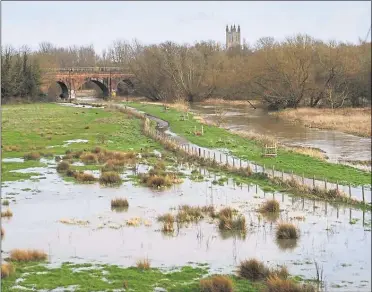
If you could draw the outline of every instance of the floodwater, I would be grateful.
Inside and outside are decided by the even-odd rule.
[[[12,248],[31,248],[44,249],[49,255],[53,265],[64,261],[109,263],[127,266],[134,265],[137,260],[148,257],[153,267],[168,267],[185,265],[191,262],[198,263],[208,263],[214,271],[225,272],[233,272],[240,260],[253,257],[266,262],[270,265],[283,264],[287,265],[291,274],[302,276],[309,279],[315,277],[316,273],[314,261],[318,263],[323,271],[327,291],[370,291],[371,281],[371,213],[332,205],[322,202],[292,197],[279,193],[264,193],[259,187],[252,185],[237,186],[230,180],[226,186],[213,185],[211,181],[217,177],[200,169],[206,180],[202,182],[193,182],[187,179],[183,183],[165,190],[153,190],[127,182],[117,188],[102,187],[98,184],[75,184],[64,181],[55,170],[56,162],[49,160],[47,168],[33,168],[21,171],[40,172],[42,178],[39,182],[31,181],[3,183],[1,196],[10,200],[10,207],[14,215],[9,219],[2,218],[2,225],[5,231],[2,247],[5,257]],[[160,233],[161,224],[156,221],[157,216],[171,210],[182,204],[197,205],[201,206],[213,204],[217,208],[232,206],[236,208],[246,217],[248,230],[245,238],[230,236],[220,233],[216,222],[206,219],[199,223],[180,228],[172,237]],[[282,220],[291,221],[301,230],[301,236],[296,242],[275,242],[275,225]],[[264,200],[274,197],[280,202],[282,211],[279,219],[273,222],[258,215],[255,211]],[[110,200],[116,197],[126,197],[129,202],[129,209],[124,212],[111,211]],[[138,227],[126,226],[126,220],[139,216],[148,223]],[[71,225],[58,222],[62,219],[88,221],[87,225]],[[144,172],[148,168],[140,164],[139,171]],[[185,166],[180,166],[185,173],[191,170]]]
[[[224,127],[234,130],[238,130],[250,132],[250,131],[265,135],[275,136],[281,142],[289,146],[304,146],[318,148],[324,151],[330,162],[340,162],[344,160],[371,160],[371,142],[370,138],[364,138],[336,131],[315,129],[293,124],[269,115],[265,109],[254,109],[249,105],[204,105],[199,103],[195,103],[191,105],[192,111],[204,117],[210,121],[216,121],[217,117],[215,113],[215,108],[223,107],[226,112],[224,116]]]

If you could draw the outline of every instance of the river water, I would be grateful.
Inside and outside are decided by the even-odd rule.
[[[254,109],[249,105],[208,105],[197,103],[191,104],[191,110],[195,113],[202,116],[208,121],[216,122],[218,118],[215,113],[215,109],[223,107],[225,112],[223,126],[229,129],[250,132],[250,131],[265,135],[273,136],[282,143],[289,146],[304,146],[318,148],[325,152],[330,162],[340,162],[346,160],[371,160],[371,142],[370,138],[364,138],[336,131],[315,129],[293,124],[269,115],[267,110],[258,108]]]

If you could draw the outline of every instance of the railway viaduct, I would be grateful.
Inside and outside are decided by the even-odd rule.
[[[44,93],[47,93],[50,86],[55,82],[60,86],[62,91],[61,98],[66,99],[71,97],[71,91],[75,92],[81,88],[83,84],[90,81],[96,84],[102,91],[104,97],[111,97],[113,93],[117,91],[118,83],[123,82],[127,84],[129,93],[134,92],[136,80],[134,75],[124,68],[114,67],[78,67],[73,68],[46,68],[42,69],[42,84],[41,88]]]

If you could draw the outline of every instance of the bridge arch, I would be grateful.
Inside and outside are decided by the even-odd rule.
[[[81,82],[81,84],[75,89],[80,90],[84,84],[92,83],[96,85],[101,91],[101,96],[106,97],[110,96],[109,95],[109,88],[108,88],[103,80],[101,80],[94,78],[88,78]]]
[[[59,97],[65,99],[63,98],[68,98],[69,96],[69,90],[66,84],[62,81],[56,81],[56,82],[60,87],[62,91],[62,92],[59,96]]]
[[[129,79],[120,79],[119,81],[118,79],[116,91],[118,95],[130,95],[133,93],[134,89],[134,83]]]

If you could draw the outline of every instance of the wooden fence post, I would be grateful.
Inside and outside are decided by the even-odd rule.
[[[201,148],[198,148],[199,156],[200,158],[201,154]]]
[[[282,168],[281,176],[283,182],[284,180],[284,170]]]
[[[242,169],[242,160],[240,158],[240,169]]]
[[[336,187],[337,193],[339,191],[339,187],[338,180],[336,182]]]
[[[313,175],[313,188],[315,188],[315,175]]]
[[[263,173],[265,173],[265,163],[263,166]]]
[[[220,152],[220,163],[222,163],[222,154]]]
[[[213,160],[215,163],[216,161],[216,153],[214,151]]]
[[[272,167],[272,173],[273,179],[275,177],[275,173],[273,172],[275,172],[274,168],[274,164]]]
[[[233,162],[233,169],[235,166],[235,161],[234,157],[232,158]]]
[[[349,198],[351,198],[351,184],[349,182]]]
[[[302,184],[304,185],[305,184],[304,179],[304,172],[302,175]]]
[[[364,185],[362,187],[362,195],[363,203],[365,203],[365,198]]]
[[[325,189],[327,192],[327,179],[326,178],[324,179],[325,185]]]

